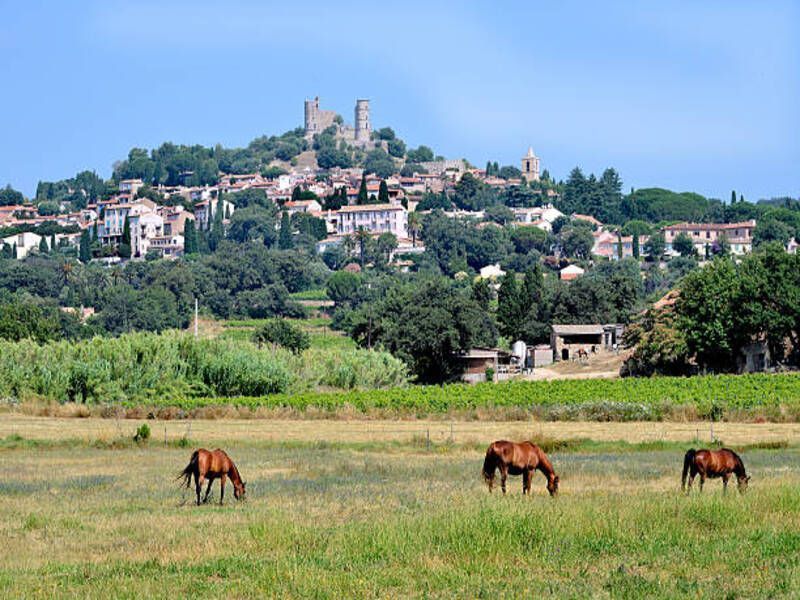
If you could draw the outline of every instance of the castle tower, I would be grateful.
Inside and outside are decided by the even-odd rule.
[[[306,99],[304,103],[304,122],[305,138],[311,138],[316,133],[318,132],[319,98],[318,96],[311,100]]]
[[[521,160],[521,169],[523,177],[528,182],[540,180],[540,160],[534,153],[530,146],[527,153]]]
[[[371,135],[371,127],[369,117],[369,100],[365,99],[359,99],[356,101],[355,112],[355,142],[369,142]]]

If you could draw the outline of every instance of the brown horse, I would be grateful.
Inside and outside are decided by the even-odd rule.
[[[213,452],[201,448],[193,452],[189,464],[178,474],[178,479],[184,479],[186,487],[190,487],[192,475],[194,477],[197,500],[197,506],[201,504],[201,490],[204,482],[208,479],[208,485],[203,502],[207,502],[214,479],[220,478],[220,505],[223,505],[226,478],[230,478],[234,486],[234,497],[238,500],[245,498],[245,483],[241,478],[237,468],[233,462],[223,450],[216,448]]]
[[[695,476],[699,474],[700,478],[700,490],[702,491],[706,478],[714,478],[721,477],[723,481],[723,488],[726,493],[729,479],[732,473],[736,475],[739,493],[744,493],[751,478],[746,475],[745,468],[741,459],[734,451],[726,448],[718,450],[708,450],[704,449],[698,450],[691,449],[686,452],[682,474],[682,490],[686,490],[686,484],[687,474],[689,474],[688,491],[691,491],[692,484]]]
[[[482,470],[482,474],[488,485],[491,494],[496,470],[500,471],[502,492],[506,494],[506,483],[507,475],[523,475],[523,494],[530,494],[533,471],[538,470],[542,472],[547,479],[547,489],[551,496],[556,495],[560,478],[555,473],[551,463],[543,451],[536,445],[528,441],[519,443],[502,440],[494,442],[488,447]]]

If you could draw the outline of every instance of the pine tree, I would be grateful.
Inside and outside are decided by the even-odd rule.
[[[184,227],[184,253],[185,255],[197,253],[198,249],[197,233],[194,220],[190,219],[187,219]]]
[[[279,249],[291,249],[293,245],[290,218],[287,211],[283,211],[280,227],[279,238]]]
[[[379,204],[389,204],[389,196],[388,187],[385,180],[381,180],[379,188],[378,201]]]
[[[358,194],[357,203],[359,205],[366,205],[369,201],[368,196],[366,178],[364,173],[362,176]]]
[[[91,259],[91,243],[89,231],[90,230],[86,229],[81,232],[79,247],[79,258],[82,263],[87,264]]]

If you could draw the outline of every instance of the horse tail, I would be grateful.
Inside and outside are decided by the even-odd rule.
[[[695,457],[696,453],[696,449],[689,449],[686,453],[684,458],[684,462],[682,474],[681,483],[682,490],[684,490],[688,473],[691,465]]]
[[[494,481],[495,473],[497,466],[497,457],[492,443],[487,450],[482,469],[482,475],[486,483],[491,486],[492,482]]]
[[[190,487],[191,483],[191,479],[192,475],[196,472],[197,468],[198,461],[199,455],[199,451],[195,450],[191,456],[190,460],[186,467],[181,471],[179,473],[176,479],[182,479],[186,487]]]

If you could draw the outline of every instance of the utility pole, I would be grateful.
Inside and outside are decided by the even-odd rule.
[[[198,300],[199,299],[195,298],[195,307],[194,311],[195,315],[194,322],[194,336],[196,340],[198,337]]]

